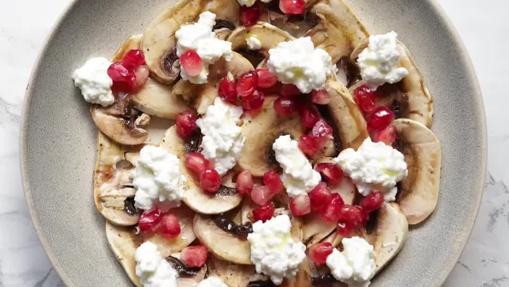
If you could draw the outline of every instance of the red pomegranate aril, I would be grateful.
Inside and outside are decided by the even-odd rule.
[[[271,72],[266,68],[258,68],[257,70],[256,68],[257,77],[258,75],[257,87],[263,89],[267,89],[272,87],[276,84],[278,80],[276,75]]]
[[[320,163],[316,165],[315,170],[319,172],[321,174],[322,180],[324,180],[329,186],[334,187],[340,184],[343,178],[343,172],[339,167],[339,166],[333,163]]]
[[[140,65],[135,71],[135,82],[134,91],[138,91],[144,86],[147,81],[149,77],[149,72],[150,74],[148,67],[145,65]]]
[[[112,88],[111,88],[114,93],[129,93],[135,89],[136,85],[136,77],[135,72],[127,68],[121,63],[117,62],[112,64],[108,69],[107,73],[113,82]]]
[[[255,91],[257,86],[258,77],[256,72],[255,71],[251,71],[243,74],[238,78],[237,82],[236,89],[238,96],[242,98],[245,97],[252,95]]]
[[[293,216],[297,216],[297,217],[306,215],[310,213],[311,211],[311,205],[309,196],[306,194],[304,194],[290,199],[290,210]]]
[[[123,65],[129,69],[134,69],[140,66],[145,65],[146,65],[146,63],[143,51],[138,49],[134,49],[127,52],[123,58],[122,61]]]
[[[327,187],[327,185],[323,182],[321,182],[314,188],[310,191],[308,195],[309,195],[311,207],[311,210],[315,212],[322,212],[328,205],[331,201],[333,197],[330,191]]]
[[[303,135],[299,140],[299,147],[302,152],[306,155],[311,157],[317,154],[320,150],[322,145],[320,139],[316,137],[308,135]]]
[[[180,56],[180,63],[186,74],[192,77],[198,76],[201,72],[203,67],[202,59],[201,58],[196,51],[192,50],[189,50],[185,52]]]
[[[264,205],[254,209],[252,212],[254,221],[262,221],[264,222],[270,219],[274,216],[275,209],[274,204],[271,202]]]
[[[377,210],[381,208],[384,203],[384,198],[383,194],[379,191],[372,191],[372,192],[362,199],[359,204],[363,209],[365,212],[369,213]]]
[[[157,227],[161,220],[161,213],[160,209],[157,208],[149,211],[144,211],[140,216],[138,223],[141,232],[155,232],[157,229]]]
[[[314,125],[312,128],[310,135],[319,138],[323,139],[326,138],[332,138],[333,132],[333,130],[331,126],[323,119],[319,119]]]
[[[284,191],[284,186],[282,182],[279,174],[275,171],[269,171],[265,173],[263,177],[263,181],[264,185],[268,188],[271,193],[276,194],[280,193],[280,192]]]
[[[237,98],[236,83],[234,79],[231,79],[227,77],[224,77],[219,83],[218,93],[221,98],[222,99],[227,102],[233,104],[237,105]]]
[[[295,101],[289,98],[285,97],[279,97],[275,100],[274,104],[274,108],[278,116],[283,117],[287,117],[293,114],[296,110],[296,106]]]
[[[326,262],[327,257],[333,252],[334,246],[329,242],[323,242],[318,244],[314,245],[310,248],[309,253],[310,258],[316,266],[321,266],[325,264]]]
[[[240,9],[240,20],[242,24],[242,25],[247,27],[252,26],[257,23],[261,15],[261,13],[260,9],[257,4],[253,6],[249,7],[242,6]]]
[[[178,135],[183,139],[187,139],[191,136],[197,131],[198,127],[196,123],[196,122],[198,118],[195,112],[193,111],[186,111],[177,115],[176,122],[176,130]]]
[[[281,96],[286,97],[295,97],[301,95],[301,93],[297,86],[296,86],[292,84],[283,84],[281,87],[280,92]]]
[[[185,248],[181,251],[180,260],[188,267],[200,267],[204,266],[207,260],[208,256],[208,251],[206,247],[202,245],[196,245],[194,246],[189,246]]]
[[[300,15],[305,13],[305,0],[280,0],[279,5],[280,10],[285,14],[290,15]]]
[[[369,131],[377,131],[382,130],[389,126],[392,122],[393,121],[395,116],[393,112],[388,108],[386,107],[377,107],[371,114],[368,118],[367,125]]]
[[[344,203],[340,195],[336,193],[334,193],[333,195],[332,193],[332,198],[329,203],[325,208],[321,215],[324,220],[331,222],[337,222],[339,219],[339,213],[341,209],[344,205]]]
[[[158,230],[160,234],[167,238],[173,238],[179,235],[181,231],[179,220],[175,215],[171,214],[165,214],[161,219]]]
[[[382,142],[386,144],[387,145],[392,146],[395,142],[397,138],[397,133],[395,127],[391,124],[386,128],[382,130],[378,131],[374,131],[371,136],[374,142]]]
[[[262,206],[266,204],[271,200],[274,195],[269,189],[268,187],[261,185],[254,185],[253,189],[251,193],[251,200],[256,204],[260,206]]]
[[[185,164],[186,168],[190,170],[194,175],[198,177],[207,169],[208,169],[212,168],[212,163],[207,159],[200,153],[196,152],[191,152],[185,155]]]
[[[243,109],[247,112],[254,113],[260,111],[263,105],[265,98],[263,92],[255,90],[251,95],[247,96],[241,98],[241,104]]]
[[[363,225],[365,222],[367,218],[366,214],[362,207],[357,205],[343,205],[340,209],[338,213],[338,221],[345,224],[349,225],[353,228],[357,228]]]
[[[207,193],[215,194],[219,189],[221,185],[221,177],[218,172],[214,169],[206,169],[201,173],[200,178],[200,188]]]
[[[366,114],[370,114],[375,108],[375,99],[377,95],[376,92],[370,90],[370,89],[367,85],[363,85],[354,90],[354,97],[357,104],[362,112],[366,115]]]
[[[312,92],[311,98],[313,103],[315,104],[322,105],[326,105],[330,103],[330,97],[329,93],[325,90],[316,90]]]
[[[346,223],[341,223],[341,222],[337,224],[337,228],[336,231],[343,237],[347,237],[351,236],[354,229],[351,225]]]
[[[316,123],[320,118],[320,116],[318,112],[314,106],[310,103],[304,102],[306,103],[301,103],[299,107],[299,114],[301,118],[301,122],[302,126],[306,129],[310,129],[313,128]]]
[[[237,176],[236,183],[236,188],[239,193],[243,195],[247,195],[251,193],[253,189],[254,183],[252,175],[250,171],[246,170],[244,170]]]

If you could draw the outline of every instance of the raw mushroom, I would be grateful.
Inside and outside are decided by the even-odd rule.
[[[186,205],[196,212],[204,214],[219,214],[233,209],[241,203],[242,197],[237,193],[225,195],[218,194],[214,195],[210,195],[203,192],[197,184],[194,178],[187,170],[183,163],[185,158],[185,152],[184,143],[181,138],[177,135],[175,126],[174,126],[167,130],[165,136],[160,145],[161,147],[174,154],[181,160],[181,169],[187,180],[184,192],[184,196],[183,200]]]
[[[247,48],[247,39],[252,36],[257,38],[261,44],[261,50],[265,52],[272,48],[276,47],[279,43],[295,39],[294,37],[287,32],[280,29],[279,28],[268,23],[259,22],[259,23],[254,25],[250,27],[246,27],[242,26],[233,31],[227,40],[232,43],[232,49],[235,51]]]
[[[405,160],[408,166],[408,175],[400,184],[400,193],[398,197],[398,202],[402,211],[407,217],[409,224],[414,225],[423,222],[434,210],[437,204],[439,192],[439,187],[441,168],[441,147],[439,141],[431,130],[419,122],[408,119],[398,119],[393,122],[396,129],[402,148],[401,152],[405,155]]]
[[[122,60],[126,53],[132,50],[136,49],[140,49],[140,44],[142,37],[141,33],[140,35],[134,35],[130,36],[127,40],[124,41],[114,54],[112,60],[113,62],[117,62]]]
[[[307,287],[312,286],[312,273],[311,268],[312,270],[311,262],[307,259],[309,258],[305,258],[303,262],[299,265],[299,269],[295,277],[294,277],[290,279],[285,279],[282,284],[281,286],[284,287]]]
[[[219,228],[211,218],[196,214],[194,220],[193,228],[196,235],[200,242],[206,246],[212,254],[223,260],[234,263],[244,265],[248,265],[252,264],[250,258],[250,245],[247,240],[243,240],[236,236]]]
[[[201,268],[192,268],[185,266],[185,264],[180,261],[180,253],[175,253],[166,259],[179,273],[179,277],[177,279],[177,287],[195,287],[204,279],[206,275],[208,270],[207,265],[205,265]],[[189,273],[189,269],[193,270],[197,269],[197,271],[193,272],[194,275],[189,275],[184,273]],[[180,273],[179,271],[184,271]]]
[[[216,276],[220,278],[228,286],[247,286],[252,280],[255,277],[256,273],[255,269],[253,265],[244,265],[234,264],[230,262],[226,261],[220,259],[215,256],[210,256],[207,263],[210,276]]]

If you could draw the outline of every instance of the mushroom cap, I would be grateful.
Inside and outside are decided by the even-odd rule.
[[[247,39],[252,36],[256,37],[260,41],[261,45],[261,50],[266,51],[277,46],[279,43],[295,39],[293,36],[277,27],[268,23],[263,22],[259,22],[251,27],[247,27],[241,26],[234,30],[226,40],[232,43],[232,50],[238,50],[242,49],[247,48]]]
[[[111,139],[120,144],[128,146],[134,146],[142,144],[147,140],[149,134],[146,130],[139,127],[138,128],[135,124],[134,128],[129,128],[126,120],[124,119],[107,113],[105,109],[100,107],[96,105],[92,105],[90,109],[91,114],[94,122],[96,126],[103,134],[107,136]]]
[[[249,282],[252,281],[256,274],[255,267],[252,265],[241,265],[222,260],[217,257],[213,255],[209,257],[207,264],[209,272],[209,276],[216,276],[222,279],[223,282],[229,286],[248,286]]]

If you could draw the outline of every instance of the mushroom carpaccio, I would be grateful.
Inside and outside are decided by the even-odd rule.
[[[368,285],[402,249],[409,235],[409,225],[417,225],[429,218],[438,204],[442,146],[432,130],[433,100],[411,53],[394,30],[372,36],[344,0],[182,0],[162,11],[154,21],[122,43],[111,59],[101,57],[91,58],[71,76],[90,108],[91,117],[98,130],[94,191],[95,206],[106,221],[106,236],[113,252],[135,286],[325,286]]]

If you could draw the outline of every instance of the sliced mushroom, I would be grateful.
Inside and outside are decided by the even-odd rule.
[[[246,40],[250,37],[256,37],[260,41],[261,45],[261,50],[267,51],[282,42],[295,39],[290,34],[268,23],[259,22],[259,23],[254,25],[250,27],[240,27],[233,31],[227,40],[232,43],[232,50],[238,50],[247,48],[247,44]]]
[[[312,277],[311,264],[312,264],[307,258],[299,265],[299,269],[295,277],[289,279],[285,279],[282,284],[281,286],[286,287],[306,287],[313,286],[312,283]]]
[[[135,35],[131,36],[121,44],[121,45],[114,54],[112,58],[113,62],[117,62],[121,60],[129,50],[138,49],[140,48],[140,44],[142,37],[141,33],[140,35]]]
[[[357,149],[368,136],[366,122],[362,114],[347,88],[338,82],[333,80],[329,80],[326,85],[326,89],[329,94],[331,99],[328,107],[333,123],[338,130],[340,143],[342,148],[352,148]]]
[[[180,259],[181,253],[175,253],[168,257],[167,256],[167,260],[174,268],[179,273],[179,277],[177,279],[177,287],[194,287],[198,285],[205,277],[208,270],[207,265],[205,265],[201,268],[197,268],[191,267],[186,266]]]
[[[208,0],[204,6],[203,11],[209,11],[216,14],[216,23],[220,21],[227,21],[235,26],[239,24],[239,12],[240,6],[237,1],[227,0]]]
[[[254,266],[250,265],[244,265],[234,264],[230,262],[226,261],[220,259],[215,256],[210,256],[207,263],[209,272],[209,275],[218,277],[228,286],[247,286],[252,280],[255,276],[256,272]]]
[[[183,163],[185,158],[185,152],[184,143],[178,135],[177,135],[175,126],[174,126],[167,130],[166,134],[160,145],[161,147],[174,154],[181,160],[181,169],[187,180],[186,183],[183,200],[186,205],[196,212],[204,214],[219,214],[233,209],[241,203],[242,197],[237,193],[224,195],[218,194],[214,195],[210,195],[203,192],[196,183],[192,175],[188,172]]]
[[[127,120],[119,116],[108,113],[108,110],[94,105],[91,108],[91,112],[92,118],[96,126],[100,131],[111,139],[120,144],[130,146],[139,145],[144,143],[148,137],[148,132],[144,129],[140,127],[148,124],[147,120],[151,119],[145,114],[133,120]]]
[[[398,201],[402,211],[407,217],[409,224],[413,225],[421,223],[433,212],[436,207],[438,199],[441,168],[441,146],[434,133],[421,123],[407,119],[397,119],[393,123],[397,131],[399,140],[401,141],[402,151],[408,166],[408,175],[400,184],[400,193],[398,197]]]
[[[211,218],[196,214],[194,219],[194,223],[193,227],[196,235],[200,242],[206,246],[214,255],[223,260],[234,263],[244,265],[248,265],[252,264],[250,258],[250,245],[248,241],[240,239],[232,234],[224,231],[217,226]]]
[[[276,167],[277,163],[275,161],[272,146],[275,140],[281,135],[286,134],[290,134],[294,139],[298,139],[303,133],[299,118],[295,116],[284,119],[279,118],[272,106],[276,98],[266,98],[262,111],[254,118],[247,116],[243,119],[242,132],[245,138],[245,143],[238,162],[239,166],[243,169],[248,170],[255,176],[263,176],[264,173]]]
[[[139,110],[150,115],[162,118],[171,119],[175,119],[178,114],[188,109],[186,102],[178,95],[172,92],[172,88],[162,84],[150,78],[149,78],[141,90],[132,96],[131,99],[134,106]]]

